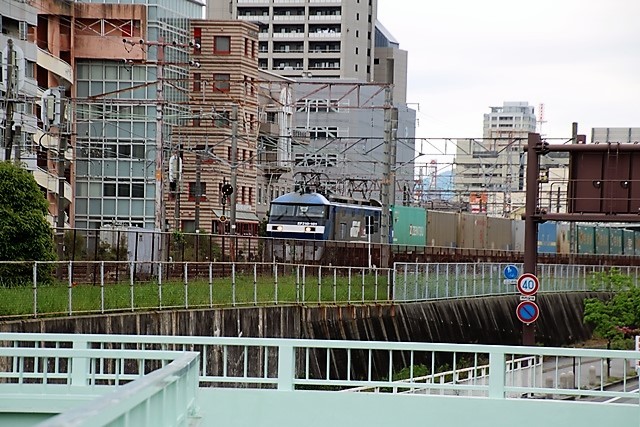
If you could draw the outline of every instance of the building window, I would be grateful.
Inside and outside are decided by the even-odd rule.
[[[230,90],[230,74],[214,74],[214,92],[229,92]]]
[[[227,112],[222,112],[220,113],[216,113],[214,119],[214,126],[217,127],[228,127],[229,123],[229,113]]]
[[[199,73],[194,73],[194,78],[193,91],[196,92],[200,92],[201,90],[201,74]]]
[[[197,187],[195,182],[190,182],[189,185],[189,191],[188,200],[191,201],[196,201],[196,197],[200,196],[199,197],[199,201],[201,202],[206,201],[206,183],[201,181],[199,185],[200,189],[199,194],[195,194],[199,191],[197,191]]]
[[[249,187],[248,192],[248,204],[251,205],[252,205],[253,199],[253,188],[251,187]]]
[[[245,200],[246,188],[245,186],[242,186],[241,195],[241,204],[245,204]]]
[[[198,55],[201,54],[201,43],[202,39],[201,35],[202,33],[202,29],[200,28],[194,28],[193,32],[194,40],[194,49],[193,53]]]
[[[214,54],[230,54],[230,37],[228,36],[214,36]]]
[[[200,127],[201,125],[201,121],[200,117],[193,117],[192,120],[192,125],[195,127]]]
[[[142,183],[132,183],[131,196],[133,198],[144,198],[144,184]]]

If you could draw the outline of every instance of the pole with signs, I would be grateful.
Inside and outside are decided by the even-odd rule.
[[[535,301],[540,285],[539,279],[533,273],[524,273],[518,277],[516,286],[520,294],[520,300],[521,300],[516,309],[516,314],[518,318],[523,324],[523,326],[530,326],[539,318],[539,308]],[[532,344],[522,343],[526,345],[530,345]]]

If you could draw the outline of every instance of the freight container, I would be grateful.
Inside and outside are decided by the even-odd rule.
[[[395,245],[418,246],[424,246],[426,242],[426,231],[427,226],[426,222],[426,210],[422,208],[401,206],[392,206],[391,210],[392,216],[392,243]]]
[[[514,250],[518,252],[524,252],[524,220],[513,220],[511,226],[512,224],[512,232],[514,243]]]
[[[458,214],[453,212],[427,211],[427,246],[452,247],[456,247],[458,222]]]
[[[613,255],[621,255],[624,253],[623,246],[623,229],[619,228],[609,228],[609,249],[608,254]]]
[[[579,225],[575,228],[577,228],[577,250],[579,254],[595,254],[595,226]]]
[[[511,220],[507,218],[487,217],[487,249],[504,250],[514,250],[513,234],[512,233]]]
[[[635,250],[635,254],[636,256],[640,256],[640,231],[638,230],[634,230],[634,234]]]
[[[635,234],[633,230],[623,229],[623,254],[626,255],[631,256],[635,255]]]
[[[538,230],[537,243],[538,253],[543,254],[552,254],[557,253],[557,222],[546,222],[538,225]]]
[[[562,254],[567,254],[571,253],[571,233],[572,225],[569,223],[557,223],[557,239],[556,241],[557,253]]]
[[[609,254],[610,246],[610,228],[601,226],[595,226],[595,253],[605,255]]]
[[[459,218],[458,237],[458,247],[463,248],[486,249],[487,223],[487,219],[486,215],[477,214],[461,213]]]

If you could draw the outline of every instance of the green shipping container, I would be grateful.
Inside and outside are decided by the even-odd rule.
[[[607,227],[595,227],[595,253],[605,255],[609,254],[610,248],[610,229]]]
[[[626,255],[631,256],[635,255],[635,234],[633,230],[629,230],[625,229],[623,232],[623,254]]]
[[[619,228],[609,228],[609,255],[621,255],[624,253],[623,244],[623,230]]]
[[[392,229],[393,237],[392,241],[394,245],[413,246],[425,246],[426,240],[426,212],[423,208],[400,206],[392,206],[391,210],[392,214]]]
[[[577,245],[578,253],[583,254],[595,254],[595,228],[592,226],[587,226],[579,225],[576,227],[577,231]]]

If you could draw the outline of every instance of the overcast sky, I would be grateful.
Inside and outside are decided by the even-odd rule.
[[[482,137],[483,114],[489,112],[489,106],[501,106],[504,101],[526,101],[537,108],[544,103],[544,122],[541,133],[549,137],[570,137],[572,121],[579,123],[579,133],[586,134],[589,141],[592,127],[640,127],[640,0],[540,0],[528,2],[513,0],[378,0],[378,18],[400,43],[400,48],[409,51],[408,103],[419,103],[417,137]]]

